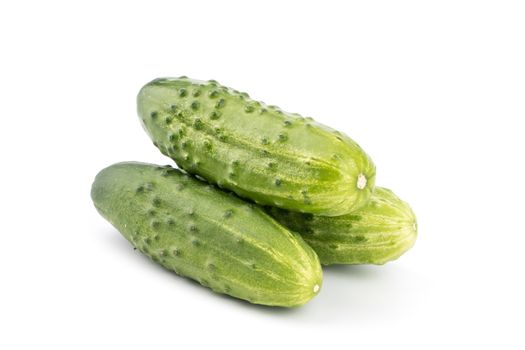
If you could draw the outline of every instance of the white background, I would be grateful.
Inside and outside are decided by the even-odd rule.
[[[0,225],[0,349],[161,349],[222,348],[365,349],[524,348],[525,193],[524,189],[525,47],[525,14],[523,1],[342,1],[302,2],[195,1],[129,2],[3,1],[0,5],[0,150],[1,154]],[[414,207],[419,223],[419,237],[415,247],[400,259],[384,266],[326,267],[322,293],[302,308],[288,310],[254,306],[212,292],[166,271],[139,255],[93,208],[89,194],[92,180],[99,170],[117,161],[133,160],[164,164],[173,164],[159,153],[141,128],[135,110],[135,96],[142,85],[156,77],[183,75],[199,79],[213,79],[291,112],[297,112],[348,133],[372,156],[377,166],[377,184],[391,188]]]

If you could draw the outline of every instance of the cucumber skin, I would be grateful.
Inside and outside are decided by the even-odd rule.
[[[336,216],[346,214],[364,205],[369,199],[375,183],[375,166],[367,154],[348,136],[301,116],[284,112],[276,107],[252,100],[245,94],[220,85],[214,81],[205,82],[183,78],[161,78],[146,84],[139,93],[137,99],[138,112],[145,130],[162,153],[175,160],[179,167],[198,175],[222,188],[228,189],[259,204],[279,207],[295,211],[327,216]],[[358,188],[358,180],[367,179],[363,189]]]
[[[141,163],[126,162],[113,165],[101,171],[97,176],[92,187],[91,196],[98,211],[137,248],[156,262],[180,275],[193,279],[219,293],[227,294],[257,304],[291,307],[304,304],[318,293],[321,286],[322,272],[318,258],[311,248],[296,234],[281,226],[261,209],[215,187],[198,180],[176,169]]]
[[[413,246],[417,237],[417,226],[415,214],[407,203],[398,198],[390,189],[376,187],[368,204],[364,207],[351,214],[337,217],[326,217],[290,212],[275,208],[267,208],[268,212],[279,222],[293,231],[300,233],[305,241],[314,249],[323,265],[340,264],[374,264],[381,265],[398,258]]]

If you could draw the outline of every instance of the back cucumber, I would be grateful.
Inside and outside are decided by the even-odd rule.
[[[345,135],[300,115],[285,112],[276,107],[250,99],[247,94],[222,86],[214,81],[201,81],[184,78],[164,78],[154,80],[143,87],[138,95],[138,113],[147,132],[161,152],[175,160],[178,166],[209,181],[262,205],[269,205],[296,211],[328,216],[343,215],[359,208],[367,202],[373,189],[375,180],[375,165],[358,144]]]
[[[383,264],[399,257],[413,246],[417,237],[417,227],[415,215],[409,205],[400,199],[391,191],[385,188],[376,187],[369,203],[364,207],[351,214],[337,217],[324,217],[290,212],[274,208],[267,209],[275,219],[292,230],[301,234],[304,239],[317,253],[322,264],[326,265],[335,264]]]
[[[217,292],[226,294],[258,304],[290,307],[304,304],[318,293],[322,283],[322,272],[318,258],[311,248],[298,235],[281,226],[261,209],[217,188],[169,166],[163,167],[141,163],[126,162],[113,165],[101,171],[97,176],[92,186],[91,195],[96,208],[136,248],[156,262],[180,275],[193,279]]]

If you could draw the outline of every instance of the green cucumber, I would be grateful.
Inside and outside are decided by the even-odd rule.
[[[91,195],[96,208],[131,244],[153,260],[178,274],[193,279],[217,292],[226,294],[258,304],[290,307],[304,304],[318,293],[322,283],[322,272],[318,258],[311,248],[298,235],[281,226],[260,208],[241,199],[169,166],[163,167],[141,163],[127,162],[113,165],[99,172],[93,184]]]
[[[290,212],[275,208],[268,208],[269,213],[278,221],[293,231],[300,233],[305,241],[314,249],[323,265],[338,264],[376,264],[380,265],[399,257],[414,245],[417,235],[417,227],[415,215],[408,204],[397,197],[392,191],[385,188],[376,187],[368,205],[350,214],[337,217],[326,217]]]
[[[220,85],[214,81],[203,82],[182,77],[156,79],[143,87],[137,97],[138,113],[146,131],[163,154],[174,159],[180,168],[200,176],[222,188],[228,189],[259,204],[280,207],[290,210],[328,216],[334,216],[346,214],[366,204],[374,187],[375,177],[375,166],[367,154],[352,140],[346,135],[298,115],[285,112],[276,107],[252,100],[245,94]]]

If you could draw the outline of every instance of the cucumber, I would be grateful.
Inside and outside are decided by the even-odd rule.
[[[375,166],[367,154],[352,140],[346,135],[298,115],[285,112],[276,107],[252,100],[245,94],[220,85],[214,81],[203,82],[182,77],[156,79],[143,87],[137,97],[138,113],[145,129],[153,141],[163,154],[174,159],[178,166],[190,173],[198,175],[222,188],[228,189],[259,204],[280,207],[290,210],[328,216],[343,215],[359,208],[367,202],[373,189],[375,180]]]
[[[392,191],[385,188],[376,187],[369,203],[364,207],[351,214],[337,217],[326,217],[290,212],[275,208],[268,208],[269,213],[278,221],[292,230],[301,234],[303,238],[317,253],[323,265],[338,264],[376,264],[380,265],[399,257],[414,245],[417,235],[417,227],[415,215],[409,205],[397,197]]]
[[[270,217],[260,208],[241,199],[169,166],[163,167],[142,163],[126,162],[110,166],[99,173],[92,186],[91,195],[96,208],[130,243],[154,261],[182,276],[186,276],[215,291],[258,304],[290,307],[304,304],[318,293],[322,283],[322,272],[318,258],[311,248],[296,233],[292,233]]]

